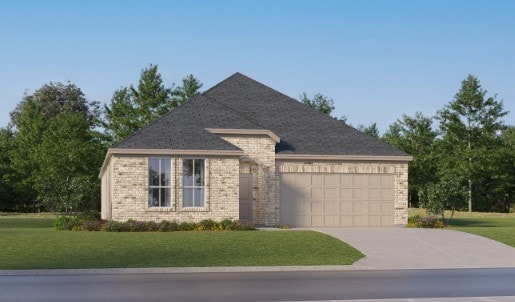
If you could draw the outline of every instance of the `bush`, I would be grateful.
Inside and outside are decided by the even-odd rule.
[[[256,229],[254,225],[252,223],[242,220],[234,220],[236,221],[232,221],[228,228],[230,230],[236,231],[240,231],[255,230]]]
[[[70,216],[59,216],[55,222],[54,225],[54,229],[59,230],[72,230],[80,225],[81,223],[80,219],[76,217]]]
[[[414,215],[416,216],[409,217],[408,220],[408,227],[413,228],[445,228],[445,224],[439,219],[435,216],[426,216]]]
[[[98,219],[73,217],[69,216],[62,216],[57,219],[54,225],[55,230],[92,231],[121,232],[148,232],[193,231],[206,231],[229,230],[240,231],[255,230],[255,226],[247,221],[233,220],[228,219],[218,222],[211,220],[203,220],[198,223],[186,222],[178,223],[175,221],[170,221],[164,220],[158,223],[150,221],[148,222],[130,219],[126,222],[106,221]]]
[[[179,225],[177,222],[173,221],[170,221],[164,220],[159,223],[158,228],[157,230],[161,232],[179,231],[180,230]]]

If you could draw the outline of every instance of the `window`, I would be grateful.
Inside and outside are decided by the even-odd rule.
[[[205,207],[204,197],[205,199],[204,166],[205,164],[204,159],[184,159],[183,162],[183,207]]]
[[[168,158],[148,158],[149,186],[149,197],[148,199],[149,207],[171,207],[171,191],[170,187],[171,171],[171,160]]]

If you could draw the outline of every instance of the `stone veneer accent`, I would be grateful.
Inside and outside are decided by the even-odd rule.
[[[277,171],[280,173],[349,173],[378,174],[393,174],[394,178],[394,224],[401,226],[407,225],[408,211],[408,163],[404,162],[394,162],[390,163],[380,162],[361,162],[339,161],[320,161],[315,162],[289,161],[282,160],[277,162]]]
[[[253,178],[253,221],[258,224],[271,226],[278,224],[279,220],[278,179],[275,162],[275,148],[276,142],[268,136],[262,135],[220,135],[221,138],[243,150],[244,154],[240,159],[241,173],[251,173]]]
[[[211,219],[218,221],[228,218],[237,219],[239,215],[239,159],[235,157],[184,157],[188,158],[205,158],[205,208],[182,208],[182,157],[171,157],[172,166],[171,195],[172,193],[171,208],[148,208],[148,156],[128,156],[114,155],[102,177],[103,184],[107,184],[106,178],[110,178],[111,182],[107,189],[102,192],[102,214],[104,219],[111,219],[117,221],[125,221],[129,219],[148,221],[175,220],[179,222],[186,221],[198,222],[204,219]],[[164,158],[167,156],[154,156]],[[107,210],[110,205],[112,210]]]

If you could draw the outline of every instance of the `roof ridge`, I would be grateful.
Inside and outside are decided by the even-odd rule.
[[[210,91],[224,83],[230,79],[238,75],[244,76],[247,77],[239,72],[235,72],[235,73],[231,75],[225,79],[200,94],[204,95]]]

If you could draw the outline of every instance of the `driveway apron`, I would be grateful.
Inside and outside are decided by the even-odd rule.
[[[451,268],[490,268],[515,267],[515,248],[509,246],[487,238],[458,231],[435,229],[390,228],[321,228],[315,230],[335,237],[351,245],[367,256],[352,265],[356,269],[428,269]]]

